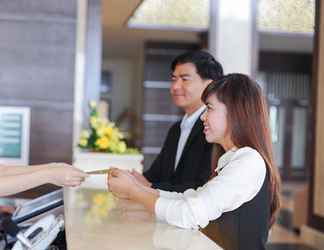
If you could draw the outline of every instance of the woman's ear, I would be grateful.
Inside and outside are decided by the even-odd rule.
[[[206,87],[212,82],[214,81],[212,79],[208,79],[206,80],[205,81],[205,85]]]

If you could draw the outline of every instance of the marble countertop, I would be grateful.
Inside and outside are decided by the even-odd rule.
[[[68,250],[80,250],[99,249],[108,250],[112,249],[117,250],[154,250],[163,249],[192,250],[220,250],[221,248],[199,231],[182,229],[162,223],[156,221],[153,215],[149,214],[142,206],[125,200],[121,200],[115,197],[110,193],[104,190],[87,188],[82,186],[78,188],[64,188],[64,195],[65,228]]]

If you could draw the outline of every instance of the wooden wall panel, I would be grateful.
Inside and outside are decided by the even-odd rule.
[[[308,225],[314,229],[324,233],[324,198],[323,194],[324,182],[323,183],[324,175],[324,156],[323,152],[324,142],[324,114],[323,110],[324,104],[324,45],[324,5],[322,1],[318,0],[316,2],[315,34],[314,39],[314,64],[313,69],[312,104],[313,108],[311,114],[310,119],[312,126],[309,132],[310,136],[309,151],[309,160],[311,167],[310,175],[309,208]]]
[[[153,122],[148,121],[144,123],[144,132],[145,130],[144,145],[147,147],[162,147],[163,144],[166,138],[167,134],[168,131],[173,124],[175,122]]]
[[[50,0],[1,0],[0,17],[6,16],[9,17],[13,16],[18,19],[21,19],[25,17],[36,18],[43,17],[42,20],[52,18],[58,17],[70,19],[75,20],[76,16],[76,7],[77,1],[73,0],[54,0],[56,1]],[[61,20],[56,18],[56,22]]]
[[[179,115],[179,108],[171,104],[173,103],[171,95],[169,89],[146,88],[145,90],[144,88],[144,97],[145,101],[150,104],[144,107],[144,112],[150,114],[160,114],[175,115]]]
[[[298,73],[311,74],[312,70],[312,54],[308,53],[277,52],[273,51],[259,51],[259,61],[258,70],[264,72],[283,72],[288,73],[286,72]]]
[[[54,161],[72,162],[72,154],[73,116],[74,83],[76,23],[76,12],[77,0],[1,0],[0,5],[0,31],[1,35],[0,44],[0,106],[27,106],[31,108],[31,129],[30,152],[30,164],[36,164]]]
[[[174,55],[168,56],[163,54],[161,55],[152,55],[148,54],[145,58],[145,61],[148,66],[145,68],[144,75],[144,79],[147,80],[168,81],[170,81],[170,77],[171,71],[170,64],[172,60],[173,56]]]
[[[324,114],[323,110],[324,104],[324,20],[323,16],[324,12],[324,5],[322,2],[319,7],[320,7],[320,13],[318,36],[318,47],[317,51],[318,55],[317,68],[317,90],[314,97],[316,104],[316,111],[315,115],[316,127],[315,136],[316,134],[315,148],[315,152],[314,191],[314,213],[320,217],[324,218],[324,197],[323,193],[324,185],[324,154],[322,153],[324,146]]]

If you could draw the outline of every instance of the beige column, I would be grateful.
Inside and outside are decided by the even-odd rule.
[[[223,65],[225,73],[238,72],[254,76],[256,75],[257,61],[257,43],[256,10],[256,0],[210,0],[210,17],[209,40],[209,50],[222,65]]]
[[[82,129],[83,117],[83,110],[84,106],[83,104],[84,96],[85,74],[85,64],[86,42],[86,38],[87,16],[87,12],[88,0],[77,0],[77,11],[76,34],[76,46],[75,65],[74,88],[74,117],[73,122],[74,126],[73,131],[73,150],[78,143],[80,135]]]

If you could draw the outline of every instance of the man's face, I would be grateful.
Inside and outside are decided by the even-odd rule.
[[[173,101],[175,105],[183,109],[188,115],[194,112],[202,105],[201,96],[203,91],[212,80],[203,80],[197,73],[195,65],[191,63],[186,63],[182,64],[177,64],[171,76],[171,84],[170,91]]]

